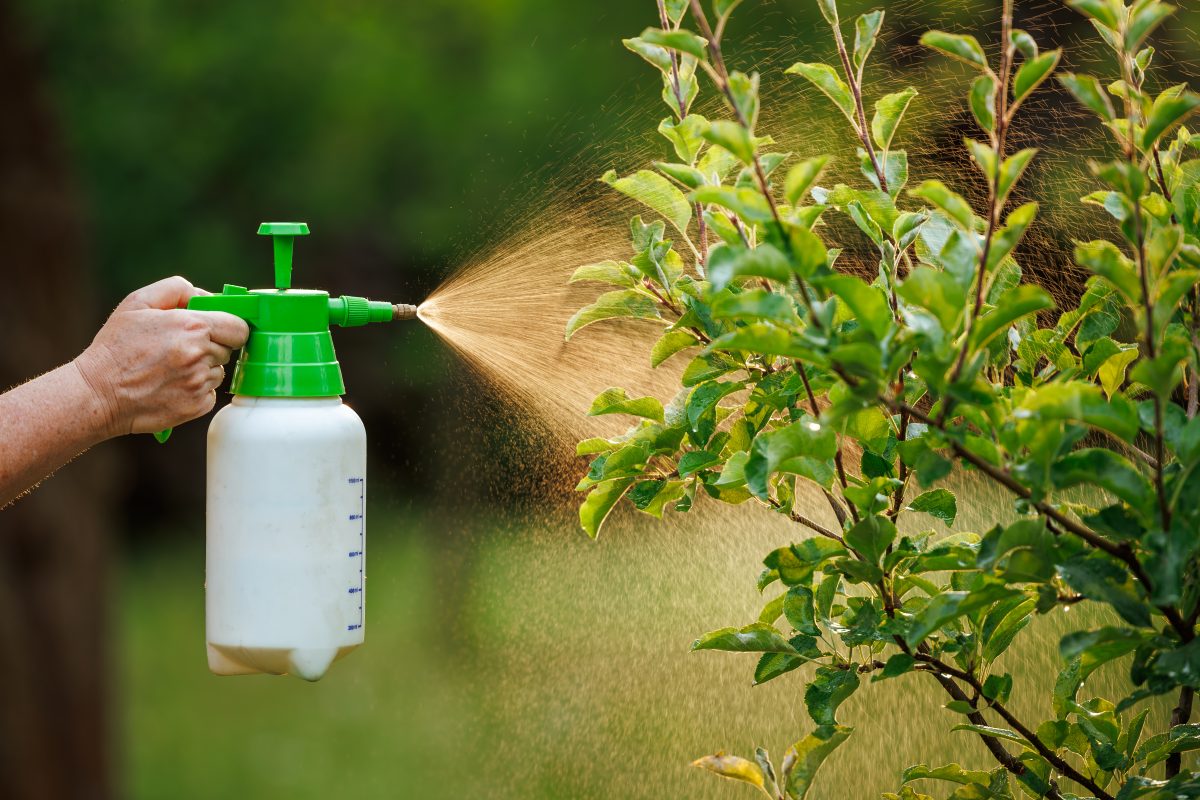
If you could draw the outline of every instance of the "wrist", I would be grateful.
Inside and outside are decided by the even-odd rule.
[[[115,389],[110,376],[115,374],[111,356],[105,352],[100,352],[94,344],[74,359],[70,364],[81,383],[82,399],[81,413],[87,424],[93,431],[98,441],[129,433],[128,426],[123,424]]]

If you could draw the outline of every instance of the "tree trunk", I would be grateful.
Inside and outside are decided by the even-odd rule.
[[[22,800],[111,797],[111,730],[107,711],[107,580],[111,507],[106,478],[111,464],[105,453],[93,453],[66,467],[37,490],[0,512],[0,797]],[[94,316],[84,268],[82,226],[62,141],[40,82],[36,61],[19,38],[17,13],[8,0],[0,0],[0,77],[4,122],[0,126],[0,247],[4,263],[0,310],[4,340],[0,347],[0,390],[68,361],[88,343]]]

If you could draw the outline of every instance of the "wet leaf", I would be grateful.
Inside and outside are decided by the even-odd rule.
[[[819,727],[813,732],[793,745],[786,754],[781,777],[790,796],[796,800],[804,800],[807,796],[820,766],[831,753],[846,740],[853,731],[852,727],[833,725]]]
[[[581,329],[596,322],[616,318],[629,318],[647,320],[661,320],[656,303],[652,298],[633,290],[618,290],[603,294],[593,303],[580,309],[568,321],[564,338],[568,340]]]
[[[765,787],[765,778],[762,770],[757,763],[737,756],[726,755],[722,751],[716,754],[705,756],[692,762],[692,766],[699,767],[715,773],[722,777],[751,784],[770,796]]]

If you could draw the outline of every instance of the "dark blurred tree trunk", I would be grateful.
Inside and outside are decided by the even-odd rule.
[[[107,706],[107,583],[110,507],[105,453],[93,453],[66,467],[36,491],[0,512],[0,797],[21,800],[111,797],[111,733]],[[71,359],[88,341],[93,317],[84,268],[82,226],[63,143],[43,92],[37,64],[19,36],[17,15],[9,0],[0,0],[0,247],[4,267],[0,303],[0,388],[8,387]]]

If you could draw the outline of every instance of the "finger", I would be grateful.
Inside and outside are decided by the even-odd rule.
[[[207,392],[215,391],[224,382],[225,374],[224,366],[214,366],[209,368],[209,373],[204,385],[203,390]]]
[[[233,352],[230,348],[217,344],[214,342],[210,342],[208,348],[208,359],[210,366],[221,366],[227,364],[230,360]]]
[[[210,338],[213,342],[228,348],[241,348],[245,343],[249,334],[249,327],[245,320],[229,313],[216,311],[207,311],[203,312],[193,312],[201,315],[209,328]]]
[[[126,308],[135,309],[151,308],[164,310],[169,309],[184,308],[192,297],[205,292],[195,287],[187,280],[179,276],[174,276],[156,282],[140,289],[129,295],[121,305]]]

